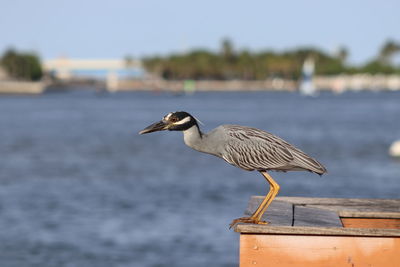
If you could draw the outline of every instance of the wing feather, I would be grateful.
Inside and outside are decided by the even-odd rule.
[[[229,163],[246,170],[276,170],[280,171],[297,170],[306,170],[321,174],[327,171],[320,163],[303,152],[280,138],[270,133],[254,128],[235,125],[224,125],[226,133],[228,136],[225,151],[222,156]]]

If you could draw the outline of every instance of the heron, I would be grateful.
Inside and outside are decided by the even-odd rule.
[[[255,128],[238,125],[221,125],[207,133],[203,133],[200,129],[197,119],[185,111],[171,112],[164,116],[161,121],[152,124],[138,133],[145,134],[153,132],[166,130],[183,132],[184,143],[191,148],[197,151],[213,155],[223,159],[227,162],[232,165],[248,171],[259,171],[267,181],[270,187],[268,193],[258,207],[250,217],[243,217],[235,219],[231,222],[230,228],[238,223],[269,224],[261,218],[278,193],[280,189],[279,185],[270,175],[267,171],[307,171],[321,175],[326,173],[326,168],[319,162],[279,137],[268,132]]]

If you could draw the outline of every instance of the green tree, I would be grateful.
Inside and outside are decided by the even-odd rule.
[[[232,42],[228,39],[226,38],[222,40],[221,49],[222,54],[225,59],[225,60],[230,61],[234,58],[234,51]]]
[[[7,72],[12,78],[23,80],[31,80],[33,81],[40,80],[43,74],[41,66],[40,60],[36,54],[30,53],[19,53],[13,49],[10,49],[5,52],[0,61],[1,64]]]
[[[301,74],[302,65],[307,58],[312,57],[315,62],[315,73],[318,75],[334,75],[342,73],[385,73],[389,74],[396,73],[400,73],[400,69],[383,63],[379,60],[375,60],[361,67],[349,66],[345,65],[348,54],[348,50],[342,47],[336,55],[331,55],[321,50],[311,47],[294,49],[282,52],[269,51],[253,52],[246,50],[235,52],[232,44],[227,38],[221,42],[221,50],[217,53],[205,50],[196,50],[183,54],[174,54],[163,57],[152,57],[144,58],[143,62],[146,69],[166,79],[216,79],[220,80],[237,79],[251,80],[256,79],[261,80],[270,77],[278,77],[288,79],[298,79]],[[390,44],[386,44],[381,52],[382,58],[388,58],[398,50],[397,45],[393,42]]]
[[[343,46],[339,47],[339,48],[337,52],[337,58],[342,64],[346,64],[345,63],[348,57],[349,53],[346,47]]]
[[[394,41],[392,40],[388,40],[382,47],[380,50],[378,57],[379,61],[383,64],[390,65],[391,61],[392,58],[394,54],[400,51],[400,45]]]
[[[391,74],[396,73],[396,69],[393,67],[387,64],[383,63],[379,60],[372,60],[363,66],[359,71],[359,72],[373,74]]]

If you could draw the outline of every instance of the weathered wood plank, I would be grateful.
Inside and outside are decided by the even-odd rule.
[[[294,226],[304,226],[327,227],[342,227],[341,221],[336,212],[332,211],[328,211],[323,209],[312,208],[300,206],[295,206],[288,201],[275,200],[264,215],[262,219],[269,221],[271,225]],[[259,197],[255,196],[250,199],[248,207],[245,214],[249,215],[253,213],[262,201],[263,197]],[[293,209],[296,212],[293,215]]]
[[[392,218],[400,218],[400,199],[354,199],[332,198],[315,198],[293,197],[277,197],[276,200],[288,202],[296,206],[301,205],[307,207],[334,211],[338,212],[339,216],[348,217]],[[253,199],[259,199],[262,197],[254,196]]]
[[[239,232],[242,234],[274,234],[297,235],[307,235],[348,236],[365,236],[394,237],[400,237],[400,231],[393,229],[378,229],[356,228],[349,228],[327,227],[302,227],[280,226],[259,225],[253,224],[239,224],[234,227],[235,232]]]
[[[361,236],[400,236],[400,231],[395,229],[363,229],[343,228],[340,217],[363,218],[389,218],[396,219],[400,218],[400,200],[384,199],[342,199],[322,198],[280,197],[273,202],[263,218],[271,223],[267,225],[246,225],[240,224],[235,227],[235,231],[243,233],[296,234],[301,235],[305,234],[310,235],[328,235]],[[252,214],[264,197],[255,196],[251,198],[246,214]]]
[[[268,226],[269,225],[273,225],[278,226],[278,225],[285,226],[292,226],[293,218],[293,206],[291,203],[284,201],[274,200],[268,209],[263,216],[262,219],[269,222]],[[246,215],[251,215],[255,211],[262,201],[263,198],[257,197],[252,197],[249,202],[248,206],[245,212]]]
[[[382,218],[389,219],[387,218],[394,219],[400,219],[400,213],[386,212],[363,212],[347,210],[341,210],[343,211],[339,211],[339,216],[342,217],[362,218]]]
[[[398,211],[393,208],[394,207],[386,206],[374,206],[364,205],[354,206],[332,205],[320,205],[308,204],[304,206],[311,207],[324,209],[326,210],[330,210],[338,212],[342,212],[346,211],[349,212],[364,213],[366,212],[372,214],[377,214],[377,216],[382,216],[379,214],[386,213],[396,213],[400,215],[400,210]]]
[[[316,198],[294,197],[277,197],[276,200],[286,201],[296,205],[318,205],[326,207],[331,206],[336,208],[341,207],[348,209],[358,210],[359,208],[364,211],[367,210],[371,211],[375,210],[383,212],[392,212],[396,213],[400,212],[400,199],[356,199],[334,198]]]
[[[302,226],[325,227],[342,227],[342,223],[337,213],[338,212],[315,208],[311,208],[307,206],[306,207],[298,205],[294,205],[294,222],[293,226]]]
[[[314,198],[280,197],[273,201],[264,219],[271,221],[269,225],[239,224],[234,227],[235,232],[240,232],[240,266],[266,265],[271,266],[345,266],[362,265],[391,266],[400,259],[399,253],[400,243],[400,200],[386,199],[348,199]],[[264,197],[252,197],[247,213],[252,214]],[[287,222],[282,225],[282,221]]]

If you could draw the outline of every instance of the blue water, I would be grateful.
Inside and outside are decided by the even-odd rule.
[[[245,93],[198,93],[188,96],[177,96],[169,94],[133,93],[100,94],[91,91],[73,91],[60,93],[48,93],[38,96],[0,96],[0,266],[96,266],[238,266],[238,234],[227,228],[233,218],[241,216],[251,195],[261,195],[267,192],[267,184],[259,173],[240,170],[215,157],[194,151],[184,145],[181,132],[163,132],[140,136],[137,132],[170,111],[183,110],[190,112],[204,123],[203,130],[207,131],[223,123],[232,123],[257,127],[277,134],[319,160],[327,167],[329,173],[321,177],[307,172],[271,173],[281,185],[281,196],[372,198],[400,198],[400,162],[389,157],[387,151],[390,143],[400,138],[400,92],[323,94],[315,98],[306,98],[294,93],[263,92]]]

